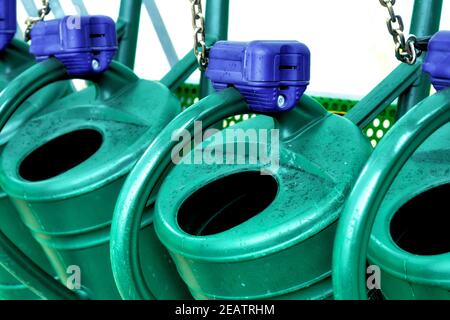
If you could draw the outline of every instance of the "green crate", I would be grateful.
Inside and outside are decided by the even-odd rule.
[[[366,134],[371,141],[373,147],[375,147],[384,136],[394,123],[396,118],[396,105],[391,105],[384,111],[369,125],[363,129],[364,134]],[[330,112],[341,115],[345,115],[359,101],[355,100],[342,99],[322,97],[313,97]],[[183,108],[186,108],[199,100],[198,96],[199,94],[199,86],[192,84],[185,84],[177,89],[177,95],[181,102]],[[247,114],[243,115],[239,115],[223,120],[223,128],[226,128],[255,116],[254,114]]]
[[[384,136],[387,132],[392,126],[396,120],[396,112],[397,108],[396,105],[391,105],[384,111],[374,120],[367,127],[362,130],[370,139],[373,146],[375,147]],[[356,100],[341,99],[322,97],[313,97],[329,111],[337,114],[344,115],[354,106],[359,102]]]

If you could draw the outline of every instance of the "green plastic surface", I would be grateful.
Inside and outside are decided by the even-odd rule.
[[[144,150],[157,134],[181,109],[177,98],[161,83],[138,79],[132,71],[114,62],[106,73],[93,79],[94,86],[60,100],[50,107],[45,114],[36,116],[25,124],[6,147],[0,159],[0,182],[18,209],[22,218],[38,242],[43,246],[59,278],[65,284],[69,276],[67,272],[69,266],[78,266],[81,271],[81,286],[91,299],[120,299],[111,273],[109,253],[109,237],[111,218],[116,198],[124,179]],[[143,239],[141,249],[148,282],[157,288],[155,295],[161,299],[185,298],[189,296],[180,280],[170,259],[164,248],[155,241],[150,205],[139,236]],[[51,67],[54,62],[48,61],[39,68]],[[57,139],[62,139],[59,144],[51,145]]]
[[[262,180],[260,170],[271,170],[268,165],[250,155],[237,155],[234,161],[246,164],[178,164],[168,175],[162,185],[157,199],[155,225],[158,236],[171,253],[182,277],[196,298],[220,299],[258,299],[283,298],[324,299],[332,296],[331,286],[326,287],[321,283],[331,274],[331,258],[336,222],[342,209],[343,202],[372,149],[368,141],[357,127],[345,118],[328,113],[317,103],[301,103],[296,109],[288,113],[277,115],[275,119],[265,116],[259,116],[235,125],[233,129],[270,130],[276,128],[280,130],[280,168],[272,173],[277,188],[273,201],[262,209],[249,198],[268,199],[267,189],[274,188],[267,180]],[[226,141],[224,130],[200,146],[214,148],[216,142],[224,148],[232,142]],[[253,140],[247,135],[234,143],[235,147],[257,145],[260,150],[264,143]],[[322,285],[321,294],[311,288]],[[223,153],[223,163],[230,154]],[[311,290],[311,296],[306,295],[303,290]],[[271,149],[270,138],[266,148]],[[197,191],[202,194],[194,200]],[[235,178],[235,183],[225,182]],[[258,163],[251,165],[251,158]],[[194,151],[185,157],[193,157]],[[252,171],[255,176],[247,176]]]
[[[367,257],[382,268],[383,274],[380,290],[385,290],[387,298],[402,299],[438,299],[449,299],[450,279],[450,254],[448,250],[448,234],[447,229],[448,211],[431,202],[420,212],[408,211],[409,217],[400,224],[400,237],[412,237],[408,233],[416,233],[420,243],[413,236],[410,241],[417,241],[413,247],[410,243],[407,247],[394,242],[401,240],[398,235],[394,237],[390,226],[398,209],[408,201],[436,187],[448,185],[449,179],[449,150],[450,90],[445,90],[430,97],[421,102],[400,119],[382,141],[371,156],[356,183],[346,203],[345,209],[338,224],[335,246],[333,253],[333,284],[337,299],[367,299],[365,270]],[[416,252],[419,244],[427,241],[431,238],[439,236],[441,231],[442,243],[434,243],[428,246],[427,251],[442,246],[441,251],[429,254]],[[441,193],[438,200],[443,204],[449,197]],[[434,217],[434,230],[427,226]],[[413,219],[419,219],[415,221],[416,227],[408,228]],[[424,230],[413,230],[422,226]],[[420,219],[426,219],[421,224]]]
[[[389,105],[379,116],[363,129],[364,134],[369,138],[373,147],[375,147],[396,121],[396,105]],[[344,115],[355,106],[359,102],[356,100],[321,97],[313,97],[330,112],[340,115]],[[194,84],[189,84],[187,83],[177,88],[176,93],[180,100],[183,108],[187,108],[199,100],[199,86]],[[222,128],[226,128],[240,122],[254,117],[254,114],[246,114],[242,115],[239,115],[223,120]]]
[[[167,125],[149,146],[128,176],[120,193],[114,212],[111,231],[111,261],[114,277],[122,298],[127,299],[155,299],[154,288],[146,282],[138,250],[140,241],[136,236],[143,217],[144,210],[148,203],[148,199],[154,199],[160,184],[161,180],[172,165],[171,155],[173,147],[179,143],[172,139],[173,132],[183,128],[193,133],[195,121],[202,121],[205,127],[210,127],[222,119],[246,111],[247,107],[241,95],[233,88],[220,93],[216,93],[207,97],[194,106],[181,113]]]
[[[177,166],[169,174],[171,183],[165,181],[158,197],[155,225],[159,237],[170,250],[180,273],[189,286],[195,298],[261,298],[278,296],[307,298],[307,294],[298,289],[310,289],[311,297],[329,298],[331,289],[326,280],[331,268],[330,258],[333,236],[333,225],[337,218],[346,193],[372,149],[369,143],[358,128],[345,118],[330,114],[312,99],[304,95],[299,106],[292,113],[277,115],[277,122],[265,116],[241,124],[255,128],[271,128],[278,122],[282,139],[282,168],[276,178],[281,180],[283,190],[293,189],[299,192],[309,193],[310,197],[319,201],[323,206],[306,208],[305,219],[299,219],[297,225],[294,216],[301,214],[296,193],[287,191],[276,201],[279,211],[289,204],[289,214],[277,216],[275,209],[266,214],[279,218],[279,224],[269,225],[260,223],[263,215],[255,217],[253,225],[259,225],[252,234],[250,226],[238,228],[231,239],[225,241],[222,234],[209,237],[194,237],[181,232],[174,219],[179,202],[190,193],[195,186],[199,187],[219,177],[231,174],[228,166],[197,166]],[[118,200],[113,219],[111,255],[114,275],[122,297],[126,299],[145,299],[151,297],[152,288],[145,285],[137,251],[138,241],[135,236],[148,197],[157,193],[159,183],[172,166],[170,154],[176,142],[168,142],[175,128],[183,128],[192,133],[196,121],[203,121],[203,129],[207,129],[222,119],[241,114],[248,108],[235,88],[211,95],[189,108],[170,123],[147,150],[127,178]],[[336,147],[332,157],[323,157],[322,152],[331,145],[336,133],[336,125],[348,133],[341,141],[340,148]],[[274,274],[285,261],[295,262],[286,274],[278,272],[271,288],[267,283]],[[300,270],[294,268],[302,264],[298,257],[305,254],[319,264]],[[258,268],[253,267],[251,259],[260,262],[262,276],[251,276]],[[308,183],[301,183],[302,178],[309,178],[310,183],[316,186],[312,192]],[[343,158],[348,159],[347,165],[339,168]],[[233,281],[240,273],[244,282]],[[242,235],[242,244],[250,242],[248,246],[242,245],[236,234]],[[320,244],[324,249],[319,252],[315,248]],[[297,277],[288,276],[292,271]],[[311,139],[317,135],[322,139]]]
[[[368,252],[368,259],[371,264],[381,266],[381,290],[386,298],[391,299],[413,300],[434,299],[450,299],[450,242],[448,238],[449,206],[447,200],[450,195],[450,125],[448,124],[436,132],[416,151],[397,176],[385,197],[377,214],[372,231]]]
[[[26,251],[38,264],[47,270],[50,270],[48,261],[43,251],[33,238],[20,219],[18,214],[10,200],[0,187],[0,224],[7,234],[21,249]],[[71,92],[70,84],[66,83],[57,83],[37,93],[29,98],[10,119],[0,135],[0,151],[2,151],[4,146],[12,137],[22,125],[36,114],[40,112],[57,99]],[[28,46],[23,42],[15,39],[5,51],[0,53],[0,89],[4,88],[15,78],[25,70],[35,64],[35,58],[28,53]],[[12,299],[25,300],[39,298],[14,278],[7,271],[0,267],[0,299]]]

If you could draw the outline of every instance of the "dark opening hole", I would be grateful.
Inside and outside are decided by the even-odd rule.
[[[184,231],[190,234],[200,236],[206,236],[223,232],[239,225],[257,215],[265,209],[272,203],[276,196],[278,191],[278,184],[275,178],[269,175],[263,175],[259,172],[246,172],[234,174],[218,180],[198,190],[187,199],[182,205],[178,214],[178,224]]]
[[[292,66],[280,65],[279,69],[282,70],[296,70],[297,68],[297,66]]]
[[[450,207],[449,203],[450,195],[450,184],[446,184],[423,193],[412,199],[402,207],[395,215],[390,225],[391,236],[397,245],[404,250],[410,253],[418,255],[436,255],[450,252],[450,238],[448,229],[450,224]]]
[[[288,90],[289,88],[289,86],[282,86],[278,87],[281,88],[279,89],[283,91],[284,90]]]
[[[92,39],[105,37],[105,34],[90,34],[90,38]]]
[[[34,151],[24,159],[20,166],[19,171],[20,176],[24,179],[33,182],[41,181],[49,179],[59,175],[75,167],[85,161],[98,151],[102,144],[103,139],[102,136],[98,131],[90,129],[83,129],[66,134],[52,140]]]

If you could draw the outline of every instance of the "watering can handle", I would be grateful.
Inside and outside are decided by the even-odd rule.
[[[400,171],[408,160],[423,142],[437,130],[450,121],[450,90],[445,90],[430,97],[418,104],[396,123],[373,152],[355,185],[347,201],[342,215],[339,221],[334,245],[332,275],[335,299],[367,299],[366,280],[366,268],[367,250],[373,225],[378,211],[386,194]]]
[[[219,121],[228,117],[248,112],[248,107],[243,98],[236,89],[231,88],[219,93],[213,94],[200,101],[186,110],[169,123],[150,145],[128,176],[119,195],[112,220],[110,253],[113,273],[117,287],[123,299],[130,300],[144,300],[155,299],[151,290],[147,285],[140,265],[138,250],[138,235],[143,212],[148,198],[155,190],[162,175],[171,164],[171,153],[177,142],[171,139],[173,132],[184,129],[192,133],[194,129],[194,122],[201,121],[204,129],[210,127]]]
[[[185,129],[192,134],[194,130],[194,123],[201,120],[204,131],[223,119],[233,116],[248,113],[248,107],[242,95],[235,88],[228,88],[221,92],[213,94],[203,99],[186,110],[169,123],[166,127],[155,139],[147,149],[128,176],[119,195],[112,221],[110,253],[113,273],[117,286],[122,298],[129,300],[142,300],[155,298],[151,290],[146,284],[139,259],[138,248],[138,235],[143,212],[149,198],[156,190],[159,182],[164,174],[171,165],[171,151],[179,143],[171,139],[173,132]],[[315,101],[307,96],[303,96],[301,103],[319,105]]]
[[[40,268],[9,240],[4,233],[0,229],[0,265],[10,272],[13,276],[26,285],[40,297],[48,299],[81,299],[80,294],[71,291]],[[49,59],[30,68],[19,76],[6,87],[0,94],[0,132],[14,113],[28,98],[41,89],[48,85],[58,81],[78,78],[67,74],[63,65],[57,59]],[[98,84],[100,95],[106,98],[113,94],[123,85],[127,85],[133,81],[137,81],[138,77],[129,69],[118,63],[113,62],[106,73],[89,79]]]

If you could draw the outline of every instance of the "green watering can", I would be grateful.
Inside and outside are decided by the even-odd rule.
[[[450,260],[449,256],[450,248],[450,238],[448,232],[448,228],[450,221],[448,199],[450,195],[450,125],[447,124],[437,131],[418,148],[396,177],[384,199],[377,214],[373,229],[368,251],[368,260],[370,265],[378,265],[381,269],[381,281],[380,286],[386,299],[450,299]]]
[[[348,193],[372,149],[367,139],[355,124],[344,118],[329,113],[314,100],[303,94],[309,81],[310,52],[306,46],[296,41],[255,41],[247,43],[219,41],[210,50],[207,74],[218,91],[189,108],[170,122],[145,152],[128,177],[118,198],[111,229],[111,261],[117,285],[123,299],[148,299],[154,297],[155,288],[145,282],[142,258],[137,249],[142,244],[136,237],[140,223],[145,216],[145,204],[158,193],[154,219],[157,236],[169,251],[182,278],[195,299],[328,299],[332,297],[331,260],[336,223]],[[203,132],[225,118],[248,113],[249,109],[254,112],[266,114],[244,122],[224,131],[204,132],[209,138],[203,140]]]
[[[232,165],[178,164],[166,177],[158,194],[155,216],[155,228],[160,239],[169,250],[183,279],[196,299],[284,298],[325,299],[332,297],[330,274],[335,226],[345,198],[353,182],[372,150],[371,146],[356,126],[344,118],[327,113],[323,107],[307,96],[303,96],[298,107],[287,113],[277,114],[274,118],[260,116],[236,126],[237,129],[280,129],[280,168],[276,174],[261,176],[260,171],[266,167],[259,162],[253,165]],[[111,256],[114,275],[123,299],[152,299],[154,289],[143,282],[142,258],[136,249],[138,240],[135,236],[148,199],[159,189],[159,183],[171,167],[171,155],[178,142],[171,140],[172,133],[184,129],[193,134],[196,122],[201,120],[204,130],[226,117],[248,113],[248,107],[244,99],[236,89],[230,88],[209,96],[183,112],[166,127],[147,150],[128,177],[120,194],[112,226]],[[236,146],[243,143],[249,146],[257,141],[235,141]],[[225,133],[218,133],[212,140]]]
[[[344,118],[327,113],[321,106],[305,98],[296,109],[273,119],[264,116],[260,116],[237,125],[205,141],[200,147],[204,149],[224,150],[220,163],[227,163],[229,150],[247,149],[244,159],[236,158],[233,165],[220,165],[181,163],[172,170],[165,180],[159,192],[156,210],[155,226],[158,236],[171,253],[182,277],[196,299],[327,299],[332,297],[330,273],[332,252],[336,223],[344,201],[351,186],[371,151],[371,147],[356,126]],[[260,175],[272,165],[261,161],[252,161],[252,149],[273,149],[274,141],[260,142],[251,135],[239,138],[233,143],[226,138],[230,130],[256,131],[280,129],[279,152],[280,158],[279,168],[270,175]],[[194,158],[198,148],[187,156]]]
[[[450,90],[447,89],[429,97],[412,109],[396,123],[377,147],[364,168],[348,200],[337,230],[333,261],[333,280],[336,297],[340,299],[367,299],[366,276],[366,260],[382,269],[379,287],[387,299],[450,299],[450,261],[448,229],[448,198],[450,194],[450,152],[449,148],[450,126]]]
[[[73,91],[69,83],[56,83],[35,94],[25,101],[15,114],[11,118],[0,134],[0,152],[20,127],[36,114],[43,112],[51,103]],[[20,219],[12,203],[5,193],[0,188],[0,224],[10,239],[29,255],[34,261],[47,270],[51,269],[44,253]],[[0,89],[4,88],[24,71],[35,64],[34,57],[28,53],[28,45],[21,41],[14,39],[0,54]],[[37,298],[37,296],[14,278],[4,269],[0,267],[0,299],[15,299],[20,300]]]
[[[6,171],[1,170],[5,188],[29,230],[44,249],[61,283],[55,280],[50,272],[32,260],[26,251],[22,252],[13,237],[2,229],[0,233],[0,264],[41,298],[52,299],[78,299],[82,298],[109,299],[119,298],[111,273],[109,258],[109,227],[116,196],[126,175],[145,148],[162,128],[181,110],[180,103],[170,90],[175,90],[195,71],[197,61],[191,52],[178,62],[160,82],[140,80],[130,69],[116,62],[104,73],[110,63],[116,44],[112,19],[101,16],[82,16],[81,21],[83,28],[66,30],[66,18],[40,23],[32,29],[32,51],[41,63],[29,69],[9,84],[0,97],[0,128],[16,116],[29,96],[43,92],[60,81],[78,78],[91,82],[88,88],[57,101],[29,120],[7,147],[3,157]],[[156,263],[146,262],[147,281],[158,288],[156,295],[162,299],[186,299],[191,297],[178,275],[167,251],[156,241],[152,221],[153,205],[150,201],[140,235],[150,245],[141,247],[145,259],[155,259]],[[132,35],[122,42],[118,58],[131,65],[134,55],[122,49],[133,48],[137,36]],[[135,15],[136,10],[121,10],[121,15]],[[134,26],[127,29],[137,33],[136,18],[131,21]],[[73,277],[78,269],[79,286]],[[133,6],[140,6],[140,1],[133,1]],[[103,37],[96,36],[101,28]],[[51,58],[56,55],[63,63]],[[48,46],[47,38],[54,42]]]
[[[129,69],[115,61],[106,73],[80,77],[71,72],[98,67],[104,68],[103,63],[88,63],[91,54],[106,62],[109,56],[97,50],[80,50],[83,59],[65,55],[65,46],[71,46],[71,41],[64,41],[54,46],[45,46],[46,32],[60,32],[62,28],[47,28],[40,26],[33,35],[42,39],[36,43],[35,50],[42,54],[41,61],[53,56],[48,50],[61,49],[63,61],[72,62],[70,68],[51,58],[27,70],[8,85],[0,97],[0,128],[17,115],[28,98],[49,88],[59,81],[79,78],[92,82],[88,88],[53,103],[43,113],[31,118],[5,150],[4,160],[5,168],[1,173],[5,188],[28,228],[47,254],[60,282],[55,280],[54,274],[32,259],[29,252],[20,250],[20,243],[7,231],[15,229],[0,230],[0,265],[27,286],[39,297],[49,299],[78,299],[82,298],[109,299],[119,298],[111,273],[109,254],[109,227],[116,196],[128,172],[159,131],[181,110],[180,104],[173,93],[197,68],[197,60],[191,51],[176,64],[160,82],[141,80]],[[149,201],[140,236],[147,245],[140,248],[145,260],[146,279],[154,288],[156,297],[162,299],[188,299],[192,298],[179,276],[166,249],[157,241],[153,226],[153,201]],[[72,273],[78,269],[81,273],[81,289],[72,291],[72,287],[79,289]],[[103,37],[84,37],[81,31],[80,41],[103,41]],[[90,17],[82,17],[82,22],[89,25]],[[112,33],[108,29],[108,41],[113,40]],[[103,19],[107,17],[94,17],[91,21]],[[62,23],[50,20],[49,24]],[[51,37],[53,42],[59,37]]]
[[[333,268],[334,284],[338,298],[351,299],[366,299],[366,285],[380,289],[386,299],[450,299],[450,238],[448,232],[448,226],[450,222],[448,199],[450,195],[450,101],[450,80],[449,57],[450,31],[439,31],[429,39],[427,46],[428,51],[422,67],[423,72],[428,73],[431,82],[438,93],[422,101],[401,118],[384,138],[367,163],[347,202],[345,211],[339,224],[335,246]],[[365,281],[364,269],[367,259],[371,267],[371,272],[378,271],[378,275],[374,274]]]
[[[141,80],[131,70],[114,61],[107,72],[92,78],[94,94],[82,92],[73,94],[57,102],[45,115],[34,117],[13,137],[0,158],[1,175],[0,182],[18,209],[23,220],[47,254],[59,278],[65,284],[71,275],[68,271],[75,265],[81,272],[81,284],[90,299],[119,299],[111,273],[109,255],[109,235],[111,218],[116,198],[126,176],[147,146],[164,127],[181,109],[179,101],[165,86],[157,82]],[[154,241],[156,237],[152,228],[151,206],[142,224],[141,236],[143,244],[140,248],[145,266],[147,281],[158,288],[158,298],[166,299],[185,298],[189,297],[183,285],[176,275],[175,269],[163,247]],[[28,70],[9,86],[0,105],[0,110],[13,110],[25,100],[28,95],[53,82],[70,78],[65,71],[64,66],[56,60],[48,60]]]

